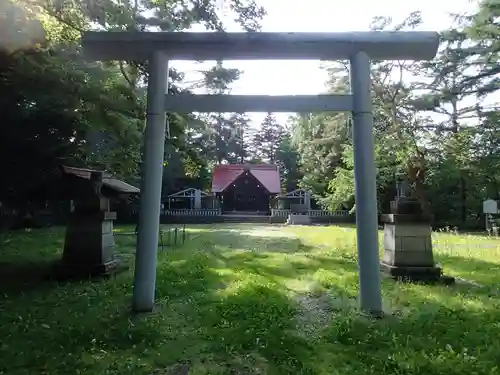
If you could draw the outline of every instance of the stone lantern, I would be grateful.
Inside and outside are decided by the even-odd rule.
[[[391,202],[391,213],[382,215],[381,219],[384,224],[384,254],[381,264],[381,271],[396,279],[401,280],[425,282],[438,282],[453,283],[454,279],[449,277],[443,277],[442,268],[435,264],[433,256],[431,222],[432,217],[423,214],[421,203],[411,195],[411,189],[407,182],[403,182],[398,190],[398,194],[395,200]]]
[[[116,218],[116,212],[110,211],[110,199],[125,194],[137,194],[140,190],[115,178],[105,172],[79,168],[63,167],[63,177],[65,181],[65,186],[72,200],[72,207],[67,222],[63,256],[58,268],[58,276],[65,278],[76,278],[92,276],[105,275],[118,269],[118,262],[114,254],[114,248],[115,244],[113,232],[113,222]]]

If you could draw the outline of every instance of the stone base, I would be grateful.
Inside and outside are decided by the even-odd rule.
[[[304,215],[290,214],[287,219],[286,224],[293,225],[311,225],[312,222],[310,217],[308,216],[310,215]]]
[[[71,264],[61,261],[54,265],[50,278],[60,281],[81,280],[93,278],[107,278],[120,272],[126,271],[129,267],[116,259],[106,263],[95,265],[75,264]]]
[[[445,276],[442,273],[442,268],[437,266],[396,266],[381,262],[380,265],[381,271],[388,276],[394,279],[401,281],[428,283],[442,283],[446,285],[454,284],[455,280],[453,277]]]

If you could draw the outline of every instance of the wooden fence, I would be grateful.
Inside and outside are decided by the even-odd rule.
[[[48,208],[36,210],[33,214],[27,216],[19,210],[4,206],[0,207],[0,229],[30,227],[28,226],[41,227],[53,225],[65,225],[70,206],[66,204],[55,203]],[[167,209],[161,210],[160,222],[164,223],[211,223],[222,222],[224,218],[221,209],[206,208],[208,209]],[[350,215],[348,211],[344,210],[335,211],[313,210],[309,210],[308,213],[313,222],[348,222],[353,221],[354,215]],[[139,207],[135,205],[133,206],[127,206],[117,207],[111,210],[116,210],[117,214],[116,224],[136,224],[138,219]],[[271,209],[270,222],[280,222],[285,220],[292,211],[289,209]]]
[[[348,217],[349,215],[349,211],[345,210],[332,211],[320,210],[309,210],[307,214],[311,217]],[[272,209],[271,212],[271,216],[274,217],[287,217],[291,213],[291,209]]]

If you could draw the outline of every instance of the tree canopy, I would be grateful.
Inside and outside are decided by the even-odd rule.
[[[60,164],[106,169],[134,184],[140,177],[142,139],[145,123],[145,86],[147,82],[147,64],[128,61],[103,63],[87,61],[81,50],[80,35],[84,30],[187,30],[198,24],[209,30],[224,30],[224,24],[218,14],[216,1],[135,0],[130,2],[53,0],[8,0],[0,3],[0,115],[3,120],[0,138],[0,162],[4,178],[0,188],[0,201],[24,202],[32,198],[31,193],[49,178]],[[442,224],[471,225],[481,211],[482,200],[499,196],[500,137],[498,104],[492,98],[499,88],[499,7],[494,0],[482,0],[475,13],[457,15],[448,29],[442,31],[438,55],[432,61],[420,63],[399,61],[373,62],[372,86],[379,208],[386,211],[395,193],[396,180],[402,175],[413,184],[415,196]],[[186,187],[208,187],[212,165],[222,163],[275,163],[280,166],[284,191],[302,187],[311,189],[319,202],[327,209],[354,206],[353,154],[350,115],[346,113],[297,114],[284,124],[270,112],[261,124],[252,124],[249,117],[242,113],[169,114],[165,153],[164,195]],[[171,94],[203,87],[208,93],[230,93],[232,85],[243,73],[218,62],[205,72],[197,87],[186,88],[184,73],[171,69],[168,86]],[[266,11],[254,0],[229,0],[230,14],[243,31],[258,31]],[[347,92],[349,83],[348,63],[344,62],[324,63],[328,76],[328,92]],[[370,26],[374,30],[411,30],[423,23],[420,14],[416,11],[399,23],[382,16],[375,18]]]
[[[413,185],[415,197],[419,199],[427,212],[435,215],[437,222],[443,225],[473,226],[479,225],[478,216],[482,211],[482,201],[488,198],[498,198],[498,154],[497,143],[500,135],[498,125],[498,103],[493,98],[499,87],[499,72],[497,62],[499,54],[498,36],[500,32],[498,21],[499,7],[494,1],[480,1],[476,13],[456,15],[450,28],[441,32],[440,48],[435,59],[422,63],[398,61],[392,62],[372,62],[372,90],[374,109],[374,126],[379,208],[387,213],[389,203],[394,197],[397,180],[404,177]],[[291,120],[295,148],[299,149],[300,161],[304,175],[300,183],[313,191],[324,206],[333,209],[346,205],[354,206],[353,148],[350,133],[351,121],[346,114],[298,115]],[[414,12],[398,25],[388,18],[376,17],[370,27],[374,30],[412,30],[422,23],[420,12]],[[339,62],[326,65],[329,75],[328,87],[330,92],[345,92],[349,78],[347,64]]]

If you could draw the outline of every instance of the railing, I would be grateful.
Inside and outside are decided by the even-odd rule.
[[[321,210],[309,210],[309,216],[314,217],[344,217],[349,216],[349,211],[347,210],[327,211]]]
[[[287,209],[271,209],[271,216],[274,217],[287,217],[291,212],[291,210]]]
[[[349,216],[349,211],[347,210],[328,211],[322,210],[309,210],[308,215],[312,217],[345,217]],[[271,216],[274,217],[286,217],[291,213],[291,209],[272,209],[271,212]]]
[[[217,216],[221,215],[221,210],[219,209],[172,209],[168,210],[165,210],[161,213],[166,216]]]

